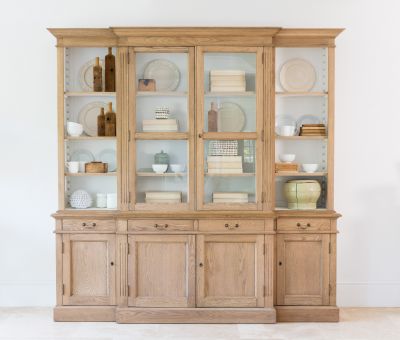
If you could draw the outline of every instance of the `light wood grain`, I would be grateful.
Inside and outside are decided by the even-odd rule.
[[[199,231],[206,232],[210,231],[215,232],[264,232],[264,220],[229,220],[223,219],[225,220],[199,220]]]
[[[56,306],[53,311],[53,317],[54,321],[67,322],[111,322],[116,320],[115,312],[116,308],[113,306]]]
[[[302,232],[307,231],[311,232],[330,231],[331,223],[329,219],[305,218],[307,219],[301,218],[278,218],[277,221],[277,228],[278,232],[283,231],[298,231]]]
[[[193,231],[193,220],[157,220],[152,219],[148,220],[128,220],[128,231],[148,231],[160,233],[160,232],[173,231]]]
[[[61,47],[57,47],[57,124],[58,146],[58,205],[59,209],[65,209],[65,179],[64,175],[65,163],[65,149],[64,145],[65,127],[65,123],[64,110],[65,106],[64,99],[64,77],[65,71],[64,67],[65,57],[65,49]]]
[[[88,231],[92,232],[105,231],[116,231],[115,221],[113,220],[86,219],[82,220],[74,219],[64,219],[62,222],[62,230],[67,231]]]
[[[328,100],[328,150],[327,161],[328,169],[327,192],[327,200],[326,207],[329,209],[333,209],[334,203],[334,125],[335,121],[334,117],[335,103],[334,99],[335,91],[335,73],[334,69],[335,57],[335,48],[328,48],[328,89],[329,93]]]
[[[339,308],[330,306],[276,306],[277,322],[339,322]]]

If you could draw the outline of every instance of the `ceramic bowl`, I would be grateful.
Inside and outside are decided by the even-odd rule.
[[[280,154],[279,157],[280,161],[284,163],[290,163],[294,161],[296,156],[295,154]]]
[[[277,134],[281,136],[294,136],[296,132],[296,127],[291,125],[281,125],[283,126],[278,126],[276,129]]]
[[[69,136],[76,137],[80,136],[83,132],[83,127],[81,124],[73,122],[67,122],[67,131],[69,135]]]
[[[152,164],[152,168],[155,173],[161,174],[166,172],[168,168],[168,164]]]
[[[170,164],[170,168],[172,172],[176,173],[180,173],[185,171],[185,165],[183,164]]]
[[[302,168],[304,172],[309,173],[313,173],[317,171],[319,166],[318,164],[302,164]]]

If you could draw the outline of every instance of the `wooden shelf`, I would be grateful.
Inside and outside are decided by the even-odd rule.
[[[78,141],[83,140],[87,141],[92,140],[110,140],[112,141],[117,139],[117,137],[101,136],[84,136],[74,137],[68,136],[64,138],[66,139],[64,140],[69,141]]]
[[[207,176],[211,176],[212,177],[216,176],[223,177],[248,177],[255,176],[255,173],[206,173],[203,175]]]
[[[295,213],[296,212],[302,212],[300,213],[309,212],[326,211],[328,211],[329,210],[325,208],[309,209],[290,209],[286,207],[275,207],[275,209],[273,210],[280,211],[290,211]]]
[[[65,173],[65,176],[68,177],[88,177],[110,176],[117,176],[117,172],[109,172],[105,173]]]
[[[327,136],[280,136],[276,135],[275,138],[279,140],[326,140],[327,138]]]
[[[257,132],[204,132],[202,135],[203,140],[204,139],[219,140],[256,140],[257,138]]]
[[[328,95],[328,92],[276,92],[276,96],[285,97],[322,97]]]
[[[65,92],[64,95],[66,97],[114,97],[116,96],[116,92]]]
[[[203,95],[206,97],[253,97],[257,94],[253,91],[247,91],[245,92],[207,92]]]
[[[189,134],[185,132],[136,132],[135,135],[135,139],[144,140],[186,140],[189,138]]]
[[[289,171],[285,172],[286,171],[275,172],[275,176],[280,177],[317,177],[326,176],[327,174],[327,172],[316,172],[312,173],[300,172],[293,172]]]
[[[164,96],[171,97],[184,97],[188,95],[188,92],[170,91],[137,91],[136,93],[137,97],[153,97],[157,96],[164,97]]]
[[[161,173],[161,174],[153,172],[138,172],[137,171],[136,176],[143,177],[180,177],[187,176],[187,173]]]

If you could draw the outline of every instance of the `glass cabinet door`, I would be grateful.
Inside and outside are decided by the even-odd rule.
[[[194,144],[190,137],[193,133],[194,119],[194,54],[192,48],[133,48],[130,53],[133,57],[131,61],[130,78],[130,92],[131,100],[129,120],[131,135],[129,150],[130,196],[130,209],[141,210],[173,210],[188,209],[194,206],[193,189]]]
[[[256,210],[262,208],[262,175],[261,166],[262,162],[263,108],[262,96],[263,86],[263,69],[262,65],[263,49],[255,47],[229,48],[202,47],[198,48],[196,81],[197,105],[197,131],[198,135],[197,152],[197,205],[199,209],[232,210]]]

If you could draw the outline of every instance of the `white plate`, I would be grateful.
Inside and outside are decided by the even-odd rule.
[[[309,91],[313,88],[316,81],[316,73],[314,68],[312,64],[307,61],[303,59],[291,59],[284,64],[281,68],[280,73],[280,82],[282,87],[285,91],[296,92],[305,92]]]
[[[148,63],[145,68],[144,73],[144,79],[155,79],[156,83],[156,91],[174,91],[178,87],[180,80],[180,73],[178,67],[172,62],[168,60],[162,59],[157,59]]]
[[[218,110],[218,132],[238,132],[242,131],[245,125],[246,121],[246,116],[244,112],[240,106],[234,103],[228,102],[224,102]]]
[[[116,171],[116,162],[117,164],[116,155],[116,151],[113,149],[103,149],[98,155],[97,160],[100,161],[104,163],[108,163],[108,172],[112,172]]]
[[[95,159],[92,153],[89,151],[85,149],[78,149],[73,152],[70,157],[70,161],[76,161],[88,163],[94,161]]]
[[[322,124],[322,122],[320,118],[316,116],[312,115],[302,115],[297,121],[297,128],[300,132],[300,127],[304,124]]]
[[[93,66],[95,65],[95,61],[96,59],[94,58],[85,63],[80,69],[79,80],[80,78],[80,85],[82,89],[82,91],[89,91],[87,92],[93,91]],[[103,87],[104,89],[105,75],[105,69],[104,65],[105,65],[104,59],[100,59],[100,66],[102,66],[102,75]]]
[[[78,115],[78,119],[79,123],[83,125],[84,132],[90,136],[97,136],[97,118],[100,113],[100,109],[103,108],[107,112],[107,103],[103,102],[91,102],[82,108]]]

